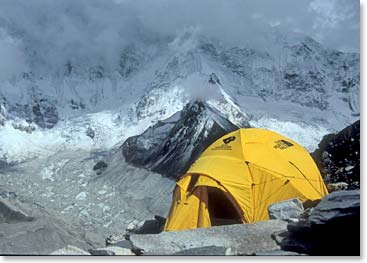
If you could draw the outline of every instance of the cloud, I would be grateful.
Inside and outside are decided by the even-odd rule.
[[[360,6],[359,1],[355,0],[313,0],[309,5],[309,12],[313,18],[312,29],[314,35],[319,41],[324,43],[329,46],[346,51],[359,51],[359,31],[360,27],[359,22],[360,17],[359,10]]]
[[[24,58],[21,48],[21,43],[15,40],[4,31],[6,30],[0,30],[0,80],[6,80],[16,76],[21,72],[24,72],[28,70],[27,64]]]
[[[307,34],[331,48],[353,51],[359,51],[359,0],[318,0],[306,1],[284,0],[169,0],[65,0],[61,1],[29,0],[1,0],[0,5],[0,28],[7,31],[10,36],[23,44],[12,48],[2,42],[0,54],[6,53],[18,58],[20,70],[24,70],[24,62],[34,71],[60,71],[67,62],[81,65],[103,65],[106,69],[116,67],[121,50],[132,42],[148,45],[156,42],[170,43],[189,28],[193,28],[207,37],[215,39],[227,45],[251,45],[257,47],[270,44],[263,38],[268,32],[275,29],[285,31],[295,31]],[[16,60],[8,57],[9,62]],[[11,68],[16,68],[16,62]],[[20,59],[21,53],[24,59]]]

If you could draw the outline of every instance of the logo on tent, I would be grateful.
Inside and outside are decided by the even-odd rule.
[[[279,149],[283,150],[288,148],[292,146],[293,146],[293,144],[285,140],[277,140],[279,141],[275,141],[275,145],[274,147],[275,149]]]
[[[223,141],[226,145],[227,144],[235,140],[237,138],[234,136],[233,136],[223,139]]]
[[[227,145],[236,139],[236,137],[234,136],[230,136],[230,137],[223,139],[224,144],[220,145],[221,146],[217,146],[213,148],[211,149],[213,150],[232,150],[232,145]]]

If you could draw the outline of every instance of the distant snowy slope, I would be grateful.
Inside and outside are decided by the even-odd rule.
[[[0,80],[0,154],[10,160],[12,156],[22,155],[29,156],[21,146],[22,142],[31,141],[29,149],[37,149],[41,152],[49,147],[51,151],[67,146],[104,148],[121,143],[130,136],[140,134],[149,127],[181,110],[192,99],[203,100],[220,112],[230,121],[241,128],[249,118],[254,126],[276,130],[297,141],[311,150],[315,148],[318,141],[324,134],[338,130],[350,124],[359,118],[360,61],[358,53],[344,53],[326,48],[311,38],[300,34],[272,32],[268,35],[269,45],[265,47],[229,46],[189,30],[173,39],[164,39],[131,43],[122,47],[117,64],[113,67],[98,65],[83,65],[70,61],[65,64],[64,71],[57,73],[33,72],[25,68],[23,73],[16,77]],[[89,126],[96,131],[96,137],[92,139],[84,134]]]

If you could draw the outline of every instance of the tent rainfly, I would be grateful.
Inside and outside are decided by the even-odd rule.
[[[269,219],[267,207],[274,203],[292,198],[299,198],[302,202],[318,200],[328,193],[318,168],[309,154],[304,148],[295,142],[273,131],[253,128],[235,130],[219,139],[209,146],[180,179],[177,183],[173,193],[173,201],[164,227],[164,231],[172,231],[214,226],[218,225],[242,223],[251,223]]]

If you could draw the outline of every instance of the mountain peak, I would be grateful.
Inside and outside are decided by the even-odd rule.
[[[213,142],[220,137],[239,128],[227,119],[218,111],[202,100],[194,100],[185,105],[183,110],[149,128],[142,134],[128,138],[124,143],[122,147],[122,151],[126,161],[134,165],[144,167],[148,169],[162,174],[169,177],[177,178],[185,172],[196,158]]]

